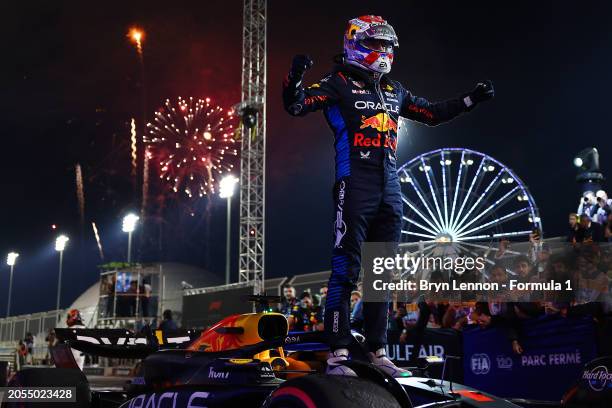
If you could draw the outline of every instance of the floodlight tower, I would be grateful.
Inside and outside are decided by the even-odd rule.
[[[259,294],[264,292],[264,247],[265,181],[265,160],[266,102],[266,28],[267,0],[244,0],[243,17],[242,76],[242,87],[241,102],[238,109],[242,119],[241,124],[242,147],[241,152],[240,201],[239,281],[240,282],[254,282],[254,293]]]
[[[16,261],[19,256],[19,254],[15,252],[10,252],[7,256],[7,264],[10,268],[9,288],[8,293],[8,302],[7,306],[6,317],[10,317],[11,300],[12,296],[12,292],[13,276],[14,268]]]

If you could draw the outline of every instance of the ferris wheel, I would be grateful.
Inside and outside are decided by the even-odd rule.
[[[402,242],[420,241],[457,242],[489,241],[495,239],[524,239],[536,229],[543,230],[537,206],[533,197],[523,182],[514,173],[511,169],[492,157],[480,152],[463,148],[442,148],[419,155],[398,168],[404,206],[404,221],[402,231]]]

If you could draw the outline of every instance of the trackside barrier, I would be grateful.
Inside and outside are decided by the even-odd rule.
[[[612,355],[612,319],[595,324],[592,318],[565,318],[554,316],[548,316],[522,321],[518,324],[519,341],[524,350],[521,355],[514,354],[505,328],[484,328],[469,326],[462,332],[451,329],[425,329],[421,340],[410,330],[405,343],[399,343],[399,333],[388,332],[387,354],[399,366],[414,365],[408,360],[429,355],[445,356],[449,355],[461,357],[459,362],[449,360],[445,377],[502,397],[519,397],[543,400],[560,400],[563,394],[581,375],[583,366],[597,356]],[[439,378],[442,369],[438,366],[431,369],[430,374]]]
[[[552,316],[521,321],[519,325],[519,340],[524,352],[519,355],[513,352],[506,333],[503,329],[493,328],[489,329],[471,328],[463,332],[463,347],[464,383],[502,397],[517,397],[520,389],[520,397],[544,400],[560,400],[563,394],[581,375],[583,366],[598,355],[597,349],[598,339],[595,325],[592,318],[565,318]],[[606,337],[608,344],[612,339],[608,333],[599,333]]]

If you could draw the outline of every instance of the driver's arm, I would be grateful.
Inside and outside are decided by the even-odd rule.
[[[408,119],[423,123],[430,126],[434,126],[449,121],[472,108],[473,104],[467,107],[465,98],[457,98],[439,102],[431,102],[424,98],[415,96],[406,90],[402,105],[400,109],[400,115]]]
[[[335,104],[339,101],[339,95],[334,84],[334,79],[333,75],[326,76],[318,82],[313,84],[306,88],[303,87],[302,80],[297,80],[289,74],[285,79],[283,83],[283,102],[285,110],[292,116],[302,116],[310,112],[313,112]]]
[[[293,59],[290,71],[283,82],[283,102],[285,110],[292,116],[302,116],[308,113],[336,104],[339,100],[339,94],[333,83],[335,79],[335,75],[329,75],[318,82],[305,89],[303,86],[303,78],[305,73],[313,64],[312,60],[306,55],[296,55]]]
[[[430,126],[434,126],[449,121],[463,113],[471,110],[479,103],[492,99],[494,95],[493,83],[487,80],[479,82],[471,92],[465,94],[460,97],[440,102],[430,102],[423,98],[414,96],[408,91],[402,88],[404,93],[400,110],[400,116],[426,124]]]

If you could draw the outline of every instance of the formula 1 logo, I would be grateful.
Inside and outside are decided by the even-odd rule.
[[[222,302],[223,301],[217,300],[215,301],[211,301],[211,303],[209,304],[208,311],[210,311],[208,312],[221,310]]]
[[[397,123],[392,119],[385,113],[379,113],[375,115],[370,117],[362,116],[361,121],[362,123],[359,129],[372,128],[380,132],[392,131],[397,132]]]
[[[342,248],[342,240],[347,231],[347,227],[345,222],[343,219],[343,209],[345,193],[346,184],[344,180],[339,183],[338,190],[338,197],[336,215],[336,219],[334,223],[335,239],[334,248]]]
[[[489,356],[483,353],[481,354],[473,354],[471,358],[470,365],[471,370],[473,374],[478,375],[485,375],[489,373],[491,366],[491,362]]]
[[[591,389],[597,392],[603,391],[607,387],[609,382],[612,387],[612,373],[609,373],[607,367],[602,365],[596,367],[591,370],[586,370],[583,372],[582,379],[586,381]]]

